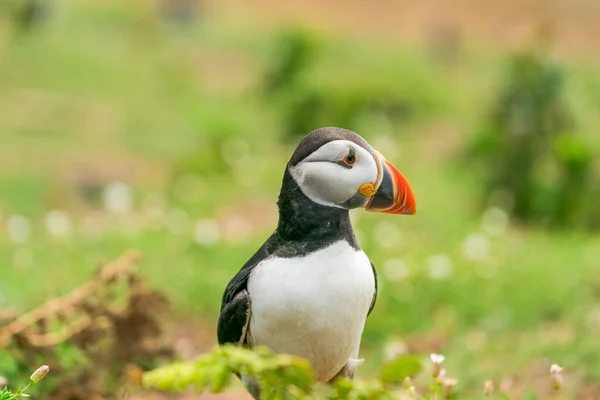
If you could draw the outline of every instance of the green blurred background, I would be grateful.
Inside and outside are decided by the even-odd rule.
[[[196,354],[211,348],[223,287],[276,226],[277,214],[275,203],[284,167],[298,140],[312,129],[338,125],[358,132],[389,158],[411,181],[419,205],[416,217],[392,217],[359,211],[351,213],[359,241],[378,269],[381,294],[365,330],[361,376],[369,376],[391,352],[446,354],[448,368],[467,392],[478,393],[487,378],[518,398],[547,390],[550,363],[565,366],[569,398],[600,398],[600,191],[599,183],[600,107],[600,4],[596,0],[458,1],[309,1],[290,3],[272,1],[112,0],[2,0],[0,7],[0,307],[22,313],[87,281],[100,263],[133,248],[143,253],[142,275],[168,295],[175,311],[169,322]]]

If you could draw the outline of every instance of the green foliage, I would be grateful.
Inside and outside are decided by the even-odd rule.
[[[201,391],[208,389],[217,393],[221,392],[231,384],[232,373],[258,377],[261,387],[299,395],[309,393],[312,382],[312,373],[309,366],[305,361],[284,355],[275,355],[264,348],[258,348],[254,351],[232,346],[224,346],[204,356],[193,362],[175,364],[157,369],[145,374],[143,379],[144,385],[156,387],[162,390],[177,391],[192,386]]]
[[[581,221],[575,221],[574,217],[579,217],[587,220],[590,216],[576,212],[583,204],[581,198],[588,193],[587,185],[593,181],[589,178],[593,176],[591,170],[593,159],[593,155],[588,146],[575,136],[571,135],[563,135],[556,140],[554,152],[562,168],[557,187],[556,202],[554,213],[554,217],[557,222],[562,225],[572,224]]]
[[[383,116],[392,122],[406,122],[411,120],[424,108],[428,106],[427,99],[422,103],[415,99],[404,95],[400,88],[389,85],[380,85],[377,81],[363,80],[357,83],[346,83],[340,86],[331,85],[314,87],[309,85],[304,85],[289,92],[283,100],[284,107],[283,118],[284,129],[287,136],[296,140],[312,130],[324,126],[342,126],[357,131],[361,117],[373,114]]]
[[[414,376],[420,372],[422,368],[420,361],[414,357],[404,356],[390,362],[384,366],[380,379],[364,381],[354,381],[342,378],[338,379],[331,386],[315,385],[312,378],[312,374],[309,364],[304,360],[287,355],[275,354],[263,347],[251,351],[245,348],[228,345],[219,348],[193,362],[179,363],[166,366],[147,372],[143,376],[143,385],[149,388],[153,387],[166,391],[181,391],[191,386],[200,392],[207,390],[217,393],[221,392],[232,384],[231,375],[254,377],[259,383],[265,399],[305,399],[312,398],[338,400],[362,399],[378,400],[397,399],[401,389],[405,385],[406,379]]]
[[[438,94],[431,90],[427,79],[415,85],[409,77],[400,80],[396,79],[382,78],[375,73],[367,76],[348,77],[339,82],[335,79],[322,81],[314,77],[321,57],[325,52],[319,53],[321,41],[315,36],[303,30],[289,30],[282,33],[275,48],[271,54],[262,79],[263,93],[270,102],[279,104],[284,134],[287,139],[295,140],[318,127],[327,126],[342,126],[351,130],[358,130],[360,118],[371,113],[381,115],[395,123],[404,123],[413,119],[417,115],[430,108],[438,101]],[[398,68],[394,75],[407,74],[404,70]],[[345,67],[343,72],[348,73]]]
[[[263,80],[264,89],[266,93],[278,92],[286,89],[293,85],[305,69],[310,66],[315,57],[318,43],[310,33],[299,29],[290,29],[282,33],[271,57],[269,65],[267,66]]]
[[[515,53],[510,60],[506,81],[495,97],[494,104],[488,120],[478,134],[470,149],[472,157],[480,163],[482,178],[486,181],[485,196],[496,191],[503,191],[511,200],[512,205],[500,204],[519,220],[541,222],[564,226],[573,225],[575,214],[581,203],[590,175],[592,155],[587,146],[578,134],[571,132],[574,124],[564,93],[564,78],[562,68],[550,61],[543,51],[535,49]]]
[[[26,362],[11,351],[0,351],[0,376],[7,380],[9,382],[18,382],[23,375],[30,373],[30,365],[36,365],[33,363]],[[50,378],[51,379],[45,379],[40,386],[45,390],[53,388],[54,380]],[[43,359],[37,359],[35,363],[43,362]],[[36,391],[40,390],[36,385]]]
[[[0,392],[0,400],[12,400],[17,399],[23,397],[30,397],[26,392],[30,386],[36,384],[46,376],[49,370],[48,366],[43,366],[39,368],[32,374],[28,383],[25,387],[19,389],[14,393],[6,387]]]
[[[404,382],[405,379],[409,377],[413,377],[423,369],[420,361],[418,358],[411,356],[403,355],[384,364],[381,374],[381,381],[387,384],[396,384]]]

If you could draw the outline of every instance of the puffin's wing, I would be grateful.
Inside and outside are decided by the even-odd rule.
[[[373,309],[375,305],[378,291],[378,286],[376,269],[371,261],[371,265],[374,277],[375,288],[372,300],[370,306],[367,316],[370,314]]]
[[[247,344],[247,339],[246,335],[251,313],[251,301],[250,296],[247,290],[247,282],[251,272],[260,262],[270,256],[265,243],[246,263],[230,281],[225,290],[223,296],[217,330],[218,342],[221,345],[227,343],[239,344],[242,345]]]
[[[246,339],[246,335],[250,317],[250,297],[248,292],[245,288],[235,296],[232,301],[228,302],[223,309],[220,314],[217,331],[219,344],[231,343],[236,344],[243,345],[247,343]]]

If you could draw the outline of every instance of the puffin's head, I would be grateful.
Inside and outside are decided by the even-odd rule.
[[[329,127],[315,130],[303,138],[288,163],[289,172],[303,193],[315,203],[326,206],[348,209],[364,207],[369,211],[381,212],[393,214],[416,214],[416,205],[414,195],[409,183],[401,173],[377,151],[356,133],[340,128]]]

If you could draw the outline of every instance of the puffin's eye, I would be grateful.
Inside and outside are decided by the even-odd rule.
[[[356,161],[356,157],[352,148],[347,155],[339,162],[340,164],[349,168],[352,168]]]

